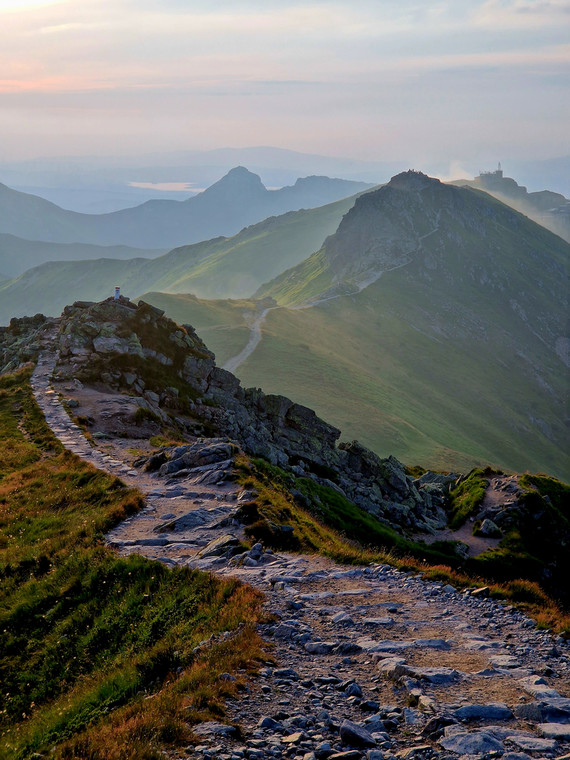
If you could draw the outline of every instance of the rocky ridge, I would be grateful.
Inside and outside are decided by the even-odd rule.
[[[227,708],[236,726],[209,722],[196,728],[198,740],[181,755],[206,760],[263,760],[267,758],[301,760],[420,760],[500,757],[504,760],[567,758],[570,747],[570,652],[566,641],[539,630],[517,610],[488,599],[486,589],[462,592],[383,565],[347,569],[321,557],[272,552],[257,544],[244,551],[241,511],[256,494],[238,488],[232,477],[234,446],[225,439],[201,439],[181,448],[169,462],[184,458],[185,468],[136,472],[112,447],[112,440],[100,441],[108,450],[89,444],[78,427],[72,423],[53,385],[73,388],[73,394],[82,399],[80,384],[53,374],[57,356],[52,350],[41,355],[31,383],[48,423],[66,447],[101,468],[135,482],[147,498],[145,510],[121,523],[108,537],[108,543],[122,553],[137,552],[168,565],[184,565],[240,578],[264,590],[270,621],[263,625],[260,633],[274,645],[264,669]]]
[[[416,483],[406,475],[403,465],[393,457],[382,459],[356,441],[338,443],[341,431],[319,418],[313,411],[282,396],[266,394],[259,389],[243,387],[233,374],[216,366],[214,356],[189,325],[179,326],[164,316],[162,311],[142,302],[137,306],[124,298],[97,303],[79,302],[65,309],[58,323],[48,320],[42,325],[41,315],[30,321],[16,319],[0,338],[0,369],[11,369],[37,356],[39,334],[57,324],[52,347],[59,355],[57,374],[62,379],[73,379],[124,392],[141,409],[137,419],[160,425],[172,425],[190,436],[205,432],[234,441],[250,455],[264,457],[272,463],[336,489],[354,503],[384,522],[404,530],[432,532],[447,522],[443,505],[448,482]],[[170,474],[185,467],[175,451],[165,451]]]

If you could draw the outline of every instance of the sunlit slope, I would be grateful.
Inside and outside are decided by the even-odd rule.
[[[168,317],[179,323],[192,325],[200,337],[215,354],[218,366],[222,366],[227,360],[241,351],[248,342],[250,334],[248,320],[259,311],[260,303],[251,299],[223,300],[208,300],[185,294],[169,294],[157,292],[150,292],[142,295],[143,300],[165,311]]]
[[[219,238],[176,249],[160,257],[149,260],[140,258],[124,261],[105,259],[85,261],[47,263],[26,272],[19,277],[0,283],[0,324],[7,324],[11,317],[41,312],[53,316],[58,315],[67,303],[74,300],[99,300],[111,294],[115,285],[120,285],[124,294],[134,297],[148,291],[161,291],[189,293],[208,298],[247,298],[264,282],[303,260],[322,245],[325,238],[336,230],[343,216],[353,205],[357,196],[352,197],[315,209],[297,211],[271,218],[243,230],[232,238]]]
[[[335,232],[342,218],[354,204],[357,196],[352,197],[315,209],[297,211],[271,218],[243,230],[232,238],[220,239],[207,257],[194,257],[195,246],[186,246],[173,250],[159,261],[165,268],[165,274],[155,279],[152,290],[182,293],[192,292],[203,298],[241,298],[250,296],[263,283],[277,276],[286,269],[303,261],[314,251],[320,248],[325,238]]]
[[[563,240],[480,192],[447,187],[427,178],[401,178],[385,204],[380,190],[361,198],[320,252],[260,292],[290,303],[330,298],[311,308],[273,311],[268,314],[262,342],[237,373],[245,383],[294,396],[343,429],[344,437],[357,436],[381,454],[393,453],[404,461],[449,468],[483,461],[518,470],[546,470],[568,479],[570,470],[565,452],[567,442],[565,426],[567,386],[564,347],[567,343],[567,276],[570,247]],[[361,292],[333,297],[352,289],[383,267],[384,274]]]
[[[86,244],[69,244],[53,243],[23,239],[10,235],[0,233],[0,271],[8,277],[16,277],[28,270],[49,261],[75,261],[102,258],[116,259],[151,258],[164,254],[167,249],[138,249],[127,246],[98,246]]]
[[[417,172],[406,172],[395,177],[385,186],[359,197],[350,212],[343,219],[336,233],[326,240],[323,247],[299,265],[284,272],[273,281],[262,286],[256,295],[273,297],[280,304],[290,306],[359,291],[382,273],[415,262],[422,263],[427,282],[436,277],[445,277],[450,280],[467,266],[484,278],[493,278],[496,265],[501,266],[503,251],[507,256],[504,262],[508,267],[510,251],[519,250],[523,261],[552,253],[560,258],[568,255],[568,244],[526,217],[481,191],[447,185]],[[509,279],[510,272],[506,269],[503,274]]]

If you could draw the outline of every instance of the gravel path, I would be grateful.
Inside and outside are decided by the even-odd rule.
[[[382,565],[347,569],[319,556],[271,553],[259,545],[243,553],[240,508],[253,497],[233,482],[231,450],[226,442],[206,438],[177,451],[189,465],[173,474],[165,466],[153,474],[134,469],[119,452],[112,455],[93,447],[69,417],[49,381],[57,358],[46,351],[40,358],[32,379],[33,391],[49,425],[64,446],[97,467],[119,476],[145,493],[147,507],[118,526],[107,537],[109,544],[124,554],[135,552],[170,565],[185,565],[240,578],[264,591],[274,622],[262,626],[262,634],[271,645],[275,664],[264,668],[239,699],[228,702],[229,717],[241,726],[242,734],[217,722],[200,726],[201,744],[188,748],[181,757],[227,760],[282,758],[301,760],[389,760],[396,758],[502,757],[506,760],[570,757],[570,650],[566,642],[536,629],[531,621],[512,608],[487,599],[484,593],[465,593]]]

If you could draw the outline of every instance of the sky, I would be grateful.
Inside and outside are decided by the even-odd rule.
[[[406,158],[421,161],[553,157],[567,154],[570,118],[570,0],[448,0],[417,2],[413,0],[262,0],[0,0],[0,157],[2,161],[46,156],[135,154],[156,151],[273,145],[300,151],[378,161]]]

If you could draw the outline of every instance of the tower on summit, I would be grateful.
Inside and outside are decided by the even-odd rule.
[[[498,168],[493,171],[480,171],[479,175],[475,179],[485,184],[490,185],[494,182],[499,182],[504,178],[503,171],[501,166],[501,162],[498,162]]]

